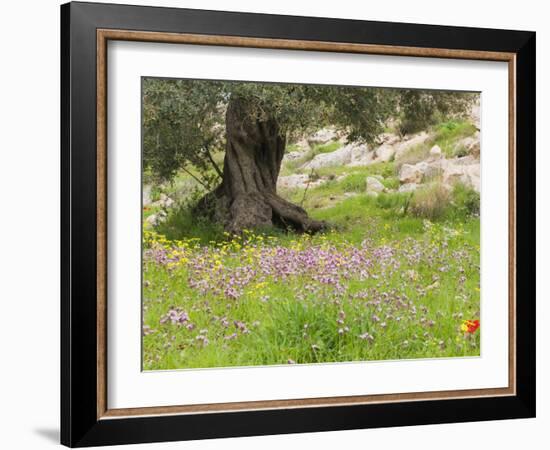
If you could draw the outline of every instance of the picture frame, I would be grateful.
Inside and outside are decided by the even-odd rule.
[[[73,447],[291,433],[535,417],[535,407],[535,36],[534,32],[226,12],[72,2],[61,6],[61,444]],[[107,44],[111,41],[148,42],[222,47],[290,50],[299,54],[304,51],[468,60],[499,61],[508,64],[508,158],[508,224],[509,285],[508,289],[508,387],[350,396],[330,396],[296,399],[208,403],[201,405],[150,405],[140,408],[110,409],[107,400],[107,345],[108,337],[107,282],[107,172],[108,119],[107,114]]]

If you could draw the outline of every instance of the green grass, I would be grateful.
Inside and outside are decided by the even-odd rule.
[[[465,156],[464,149],[458,148],[456,146],[456,142],[463,138],[474,135],[477,129],[474,125],[466,121],[455,121],[451,120],[438,125],[435,130],[435,135],[431,145],[438,145],[447,157],[460,156]]]
[[[197,226],[181,212],[179,226],[186,231],[177,237],[187,242],[185,263],[171,267],[146,258],[144,266],[144,324],[148,333],[144,338],[144,366],[145,370],[285,364],[289,362],[305,363],[479,355],[479,334],[467,335],[460,331],[461,320],[479,318],[479,218],[462,216],[439,222],[428,222],[401,212],[407,195],[386,194],[373,198],[361,194],[344,200],[333,207],[312,211],[312,217],[329,221],[334,225],[333,231],[313,236],[288,234],[268,228],[245,244],[239,239],[238,249],[219,227]],[[287,248],[303,252],[317,246],[337,249],[344,253],[353,248],[364,248],[366,255],[388,246],[396,253],[392,260],[400,266],[397,270],[376,260],[367,279],[354,276],[345,280],[345,295],[336,295],[332,288],[305,276],[290,277],[282,283],[271,277],[247,284],[242,296],[235,300],[210,290],[203,292],[188,285],[195,266],[203,259],[214,267],[219,259],[223,271],[230,272],[239,267],[257,267],[260,263],[259,248]],[[169,323],[160,324],[162,317],[176,307],[189,314],[193,329]],[[368,302],[385,292],[393,298],[408,298],[406,308],[383,304],[380,309]],[[212,277],[207,286],[217,286],[224,281],[208,271],[206,277]],[[384,328],[372,316],[389,317]],[[243,333],[234,325],[235,321],[246,324],[247,333]],[[375,337],[372,343],[360,338],[365,332]],[[206,337],[209,345],[203,345],[198,336]],[[225,327],[220,323],[224,316],[229,324]],[[337,323],[341,315],[345,316],[344,324]],[[466,277],[463,283],[456,282],[460,276]],[[225,338],[237,333],[234,339]]]
[[[377,360],[471,356],[480,355],[480,330],[470,335],[460,329],[464,319],[479,319],[480,246],[479,194],[460,184],[437,203],[427,188],[415,193],[386,192],[374,197],[366,195],[366,177],[378,175],[387,189],[395,191],[399,186],[396,169],[402,160],[361,167],[333,167],[316,170],[314,176],[325,180],[321,186],[292,190],[279,193],[289,200],[304,207],[311,217],[331,223],[330,230],[313,236],[288,233],[275,227],[248,231],[239,237],[228,236],[221,226],[192,216],[185,202],[169,211],[168,220],[153,231],[146,231],[143,270],[143,368],[149,370]],[[465,123],[454,121],[437,126],[432,141],[412,150],[408,158],[422,158],[435,143],[448,153],[457,140],[476,132]],[[197,186],[188,174],[180,173],[172,185],[163,187],[163,192],[179,200],[190,195]],[[302,159],[284,165],[281,174],[301,173],[300,167],[316,155],[336,150],[341,144],[335,142],[309,150]],[[288,258],[275,270],[269,261],[276,251]],[[320,275],[333,275],[339,279],[337,284],[321,279]],[[168,314],[186,318],[179,324],[166,319]],[[238,294],[234,299],[227,286],[237,286]],[[151,207],[144,211],[144,217],[156,212],[158,208]],[[304,269],[306,261],[315,265],[309,270]],[[362,259],[355,261],[351,255],[360,255]]]

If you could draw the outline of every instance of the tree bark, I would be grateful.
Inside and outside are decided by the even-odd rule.
[[[305,210],[277,195],[276,187],[285,148],[285,138],[281,135],[278,123],[273,117],[268,117],[264,120],[259,120],[252,114],[246,101],[238,98],[230,99],[226,114],[226,152],[224,162],[222,183],[217,189],[205,196],[197,206],[198,212],[207,213],[213,220],[221,221],[228,232],[239,234],[242,230],[274,225],[285,229],[289,228],[301,232],[317,232],[326,227],[326,223],[310,219]]]

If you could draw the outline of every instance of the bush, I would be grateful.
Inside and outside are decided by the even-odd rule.
[[[478,216],[480,212],[480,194],[473,189],[461,183],[458,183],[454,186],[452,194],[453,200],[453,205],[457,214],[464,216]]]
[[[187,238],[197,238],[201,244],[205,245],[212,241],[219,241],[225,239],[223,227],[221,224],[214,223],[205,217],[198,216],[194,215],[188,204],[183,204],[171,209],[165,222],[161,223],[156,227],[156,231],[165,236],[170,240],[177,240]]]
[[[447,189],[438,181],[416,191],[412,197],[409,206],[409,210],[413,216],[434,220],[439,219],[445,214],[450,202],[450,195]]]

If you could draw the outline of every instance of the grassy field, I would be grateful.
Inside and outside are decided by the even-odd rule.
[[[228,236],[219,225],[192,220],[185,206],[173,209],[166,222],[157,228],[144,230],[143,287],[143,364],[145,370],[441,357],[479,355],[479,329],[466,321],[479,319],[479,218],[474,214],[480,198],[458,185],[433,217],[421,209],[414,209],[416,200],[412,194],[390,193],[372,197],[364,192],[364,176],[382,174],[387,187],[394,188],[396,183],[394,166],[391,162],[364,167],[323,169],[321,174],[335,177],[316,188],[290,190],[283,193],[288,199],[302,205],[313,217],[331,222],[331,231],[312,236],[287,233],[274,229],[246,231],[242,236]],[[147,208],[145,216],[155,211]]]

